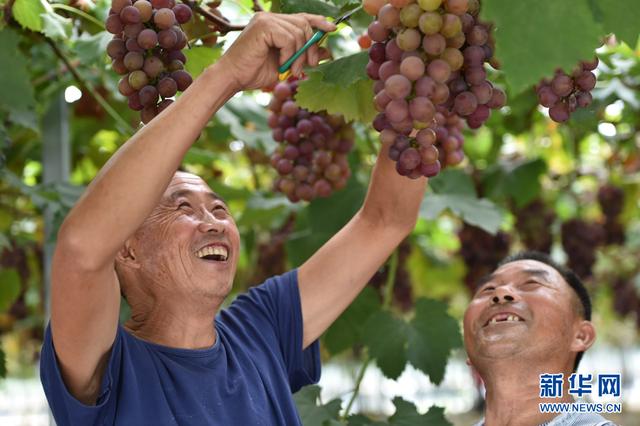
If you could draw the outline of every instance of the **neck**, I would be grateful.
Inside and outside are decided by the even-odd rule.
[[[558,364],[550,362],[545,364],[533,363],[529,360],[510,360],[492,360],[490,365],[479,372],[485,384],[486,392],[485,425],[490,426],[498,425],[521,426],[539,425],[556,417],[558,413],[540,413],[539,403],[552,402],[574,402],[567,390],[567,379],[572,370]],[[540,374],[553,374],[564,373],[562,398],[540,398]]]
[[[131,310],[131,318],[124,324],[124,328],[137,337],[147,341],[169,347],[188,349],[202,349],[211,347],[215,343],[217,335],[214,325],[214,319],[224,299],[220,297],[197,295],[170,294],[160,298],[147,295],[135,299],[130,302]]]

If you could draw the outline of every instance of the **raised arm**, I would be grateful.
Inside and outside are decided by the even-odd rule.
[[[346,225],[301,266],[298,272],[304,328],[303,347],[307,346],[317,339],[349,305],[401,241],[409,234],[415,225],[426,185],[427,178],[412,180],[399,175],[396,171],[394,162],[388,158],[389,145],[384,145],[381,150],[373,170],[367,195],[362,207]]]
[[[312,25],[328,31],[335,29],[320,16],[302,14],[289,16],[259,13],[252,20],[234,44],[218,62],[207,69],[176,102],[140,130],[114,154],[92,182],[60,227],[52,268],[52,310],[51,327],[56,353],[65,383],[75,397],[87,404],[95,403],[101,379],[117,329],[120,301],[120,288],[114,269],[115,256],[157,204],[185,154],[213,114],[239,90],[266,86],[277,81],[277,67],[292,55],[312,35]],[[317,65],[317,49],[312,49],[294,64],[293,73],[299,73],[305,63]]]

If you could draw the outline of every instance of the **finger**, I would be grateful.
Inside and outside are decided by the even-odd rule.
[[[279,50],[279,66],[283,65],[288,59],[294,55],[297,50],[296,47],[296,41],[294,36],[285,26],[278,24],[271,25],[269,32],[271,39],[268,44]]]
[[[285,15],[288,21],[300,28],[303,29],[305,38],[305,43],[314,36],[314,31],[308,20],[301,14],[295,14],[293,15]],[[305,51],[306,59],[306,63],[312,66],[316,66],[318,61],[317,60],[317,50],[316,43]]]
[[[307,40],[303,29],[293,24],[286,20],[283,20],[278,23],[293,37],[295,45],[295,53],[303,47]],[[295,60],[291,67],[291,71],[294,75],[299,76],[302,71],[302,69],[307,60],[306,52]]]
[[[303,16],[312,27],[320,29],[326,32],[331,32],[336,30],[337,26],[330,22],[328,22],[324,16],[306,13],[297,14]]]

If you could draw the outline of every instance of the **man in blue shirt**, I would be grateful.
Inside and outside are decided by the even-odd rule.
[[[299,268],[269,280],[236,299],[228,309],[219,309],[231,289],[239,256],[239,232],[225,202],[196,175],[176,172],[183,158],[213,114],[237,91],[268,86],[277,81],[277,68],[311,37],[314,27],[330,32],[336,28],[322,17],[308,14],[286,15],[257,13],[223,57],[204,72],[179,99],[125,143],[101,170],[60,227],[52,268],[52,315],[41,354],[41,379],[55,418],[60,425],[295,425],[300,423],[291,394],[304,385],[318,381],[320,370],[317,339],[356,297],[380,265],[414,227],[427,179],[409,180],[398,175],[384,145],[375,167],[363,206],[345,226]],[[292,73],[299,76],[303,65],[317,66],[318,52],[315,46],[293,64]],[[131,306],[132,316],[124,325],[118,325],[121,290]]]
[[[544,412],[540,404],[549,403],[563,403],[569,406],[573,401],[568,379],[577,368],[584,351],[590,348],[595,339],[595,330],[591,320],[591,300],[581,280],[571,271],[555,263],[545,254],[534,252],[524,252],[505,259],[494,272],[481,280],[464,316],[464,342],[470,365],[482,378],[486,391],[485,419],[476,425],[547,426],[613,426],[611,422],[596,413]],[[552,375],[559,381],[558,392],[541,392],[541,376]]]

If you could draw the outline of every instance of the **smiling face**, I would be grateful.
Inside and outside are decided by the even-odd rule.
[[[543,360],[555,356],[560,357],[564,361],[572,362],[576,348],[576,335],[584,321],[579,312],[579,303],[573,290],[556,270],[547,264],[533,260],[520,260],[504,264],[482,282],[467,309],[464,318],[464,343],[471,363],[477,367],[484,362],[514,357],[516,356],[531,360]]]
[[[237,265],[240,240],[237,227],[224,201],[215,194],[202,179],[189,173],[177,172],[165,191],[159,204],[151,213],[129,242],[135,258],[136,281],[148,286],[144,290],[159,297],[184,294],[199,297],[224,297],[230,292]]]

